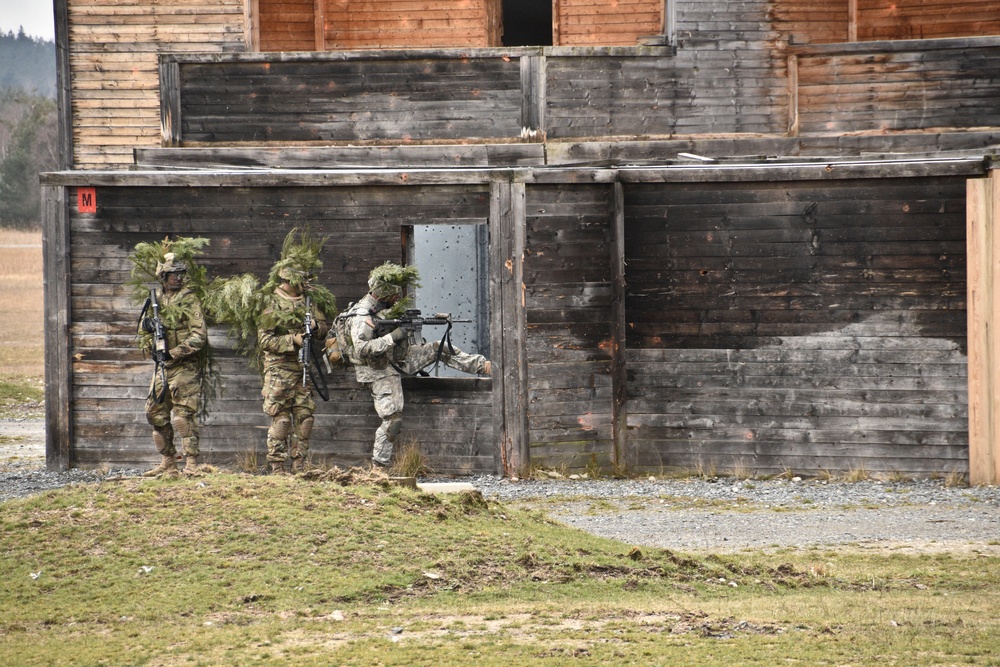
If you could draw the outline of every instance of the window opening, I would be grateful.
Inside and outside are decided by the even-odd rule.
[[[467,353],[478,353],[489,357],[488,229],[486,224],[438,225],[414,225],[403,230],[407,237],[407,263],[414,265],[419,269],[421,286],[414,291],[414,305],[425,317],[440,312],[450,313],[454,319],[472,320],[453,324],[451,335],[453,344]],[[424,330],[424,338],[430,341],[440,340],[445,327],[433,326]],[[444,377],[466,377],[470,376],[440,364],[437,375]]]
[[[552,0],[503,0],[502,5],[503,27],[502,46],[553,46],[553,25]]]

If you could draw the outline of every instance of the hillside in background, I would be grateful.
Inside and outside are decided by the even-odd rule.
[[[18,88],[27,92],[54,99],[56,94],[56,78],[55,45],[53,41],[46,41],[28,36],[22,31],[16,34],[12,32],[4,33],[0,31],[0,89]]]
[[[17,34],[0,32],[0,227],[28,229],[37,228],[41,221],[39,172],[56,170],[58,164],[57,134],[55,42],[31,38],[21,31]]]

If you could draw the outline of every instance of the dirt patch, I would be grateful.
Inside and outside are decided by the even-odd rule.
[[[40,468],[45,466],[45,442],[44,421],[39,418],[29,420],[0,420],[0,470],[5,465],[13,461],[23,464],[28,463],[37,464]]]

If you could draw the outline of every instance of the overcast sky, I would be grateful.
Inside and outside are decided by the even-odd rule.
[[[30,36],[54,41],[53,0],[0,0],[0,31],[17,33],[20,27]]]

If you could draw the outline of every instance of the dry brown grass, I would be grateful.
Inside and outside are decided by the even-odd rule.
[[[0,377],[20,377],[43,378],[44,337],[43,320],[43,269],[42,240],[40,231],[20,231],[0,229]]]

